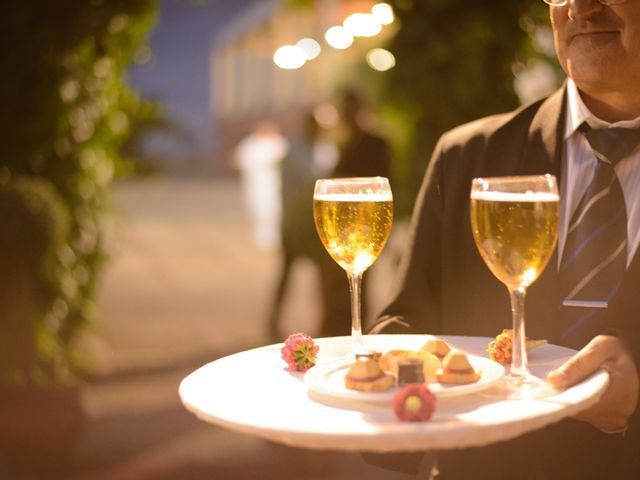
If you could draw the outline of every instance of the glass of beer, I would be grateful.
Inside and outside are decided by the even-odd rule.
[[[546,266],[556,245],[558,232],[559,197],[556,179],[550,175],[509,177],[475,178],[472,182],[470,219],[474,239],[481,256],[491,271],[507,288],[510,295],[514,336],[511,368],[505,379],[511,398],[527,398],[544,396],[549,390],[544,381],[530,374],[525,343],[525,322],[524,313],[526,289],[535,281]]]
[[[354,352],[359,353],[366,351],[362,337],[361,314],[361,284],[363,273],[373,264],[386,244],[393,220],[393,199],[388,179],[383,177],[320,179],[316,181],[313,200],[314,221],[321,241],[332,258],[346,271],[350,287],[352,324],[351,333]]]

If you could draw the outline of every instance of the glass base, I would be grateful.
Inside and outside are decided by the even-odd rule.
[[[529,374],[523,375],[519,375],[507,374],[504,378],[504,385],[507,399],[536,399],[548,397],[560,393],[557,389],[547,382],[539,378]]]
[[[367,349],[364,345],[365,344],[353,344],[351,348],[351,352],[352,354],[353,352],[354,356],[362,355],[366,355],[371,353],[371,350]]]
[[[351,343],[351,350],[354,355],[361,354],[366,354],[368,351],[365,346],[363,337],[361,332],[352,328]]]

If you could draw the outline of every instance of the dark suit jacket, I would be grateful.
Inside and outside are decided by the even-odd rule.
[[[423,333],[494,336],[504,328],[512,328],[508,290],[491,273],[479,255],[472,236],[469,214],[470,205],[469,196],[472,178],[479,177],[542,174],[550,173],[560,178],[563,153],[564,93],[563,89],[546,99],[521,108],[515,112],[485,118],[457,128],[443,135],[435,150],[416,204],[410,237],[410,244],[400,268],[400,278],[392,301],[382,315],[403,317],[413,331]],[[445,454],[442,478],[482,478],[482,458],[502,458],[507,450],[529,473],[523,476],[504,476],[504,478],[551,478],[640,478],[621,473],[613,476],[613,470],[620,463],[627,469],[630,461],[617,455],[625,447],[636,449],[636,458],[640,455],[638,439],[603,434],[587,424],[570,420],[539,432],[492,448]],[[542,275],[528,290],[526,309],[527,335],[531,338],[543,338],[558,344],[557,319],[561,299],[556,297],[557,258],[555,254]],[[636,255],[615,298],[610,302],[608,326],[619,331],[632,347],[635,354],[640,353],[639,330],[636,326],[640,312],[640,297],[637,286],[640,279],[640,260]],[[391,325],[385,332],[407,332],[401,327]],[[492,471],[485,478],[502,478]],[[486,468],[495,468],[495,463],[488,462]],[[468,463],[459,459],[473,457]],[[576,349],[584,345],[566,345]],[[592,338],[600,332],[589,332]],[[467,466],[472,473],[464,473]]]

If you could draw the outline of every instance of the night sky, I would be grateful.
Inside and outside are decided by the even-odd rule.
[[[132,68],[129,73],[130,84],[145,97],[158,99],[163,103],[167,116],[182,125],[188,133],[190,140],[179,142],[156,136],[147,146],[167,156],[184,157],[209,154],[214,149],[213,124],[209,107],[210,75],[209,59],[214,38],[221,26],[230,21],[247,6],[263,0],[203,0],[198,2],[186,0],[161,0],[158,21],[150,36],[150,44],[153,54],[152,60],[145,65]]]

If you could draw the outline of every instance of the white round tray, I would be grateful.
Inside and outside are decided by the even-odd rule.
[[[334,450],[388,452],[462,448],[485,445],[509,439],[543,427],[584,410],[595,403],[608,385],[608,373],[600,371],[578,385],[549,397],[530,400],[509,400],[500,385],[461,396],[438,399],[435,413],[429,422],[404,422],[397,420],[389,405],[366,402],[324,394],[304,384],[304,373],[291,371],[280,357],[281,343],[239,353],[211,362],[188,375],[180,384],[179,393],[184,406],[202,420],[237,431],[296,447]],[[529,357],[531,372],[541,377],[573,355],[576,351],[553,345],[545,345],[531,352]],[[384,350],[413,346],[418,349],[428,337],[421,335],[377,335],[364,337],[367,347]],[[334,361],[349,354],[351,339],[347,337],[315,339],[320,347],[318,364]],[[489,338],[441,336],[453,346],[474,355],[485,356]]]

